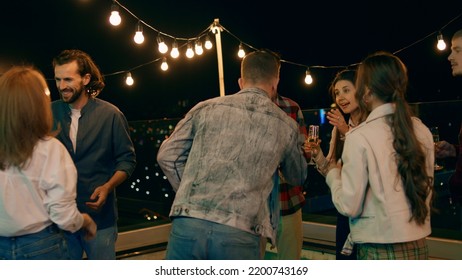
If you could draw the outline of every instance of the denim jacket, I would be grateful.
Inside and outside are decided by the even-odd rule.
[[[307,164],[302,152],[302,144],[296,122],[272,102],[265,92],[257,88],[249,88],[232,95],[210,99],[198,104],[178,123],[170,137],[163,142],[157,154],[157,160],[176,193],[170,213],[171,218],[179,216],[198,218],[238,228],[244,231],[274,239],[274,232],[271,226],[268,208],[268,198],[274,185],[272,177],[279,165],[284,176],[294,185],[303,185],[307,174]]]

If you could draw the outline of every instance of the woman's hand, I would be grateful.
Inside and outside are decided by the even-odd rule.
[[[95,238],[97,230],[97,226],[93,219],[86,213],[83,213],[82,215],[84,219],[84,221],[82,227],[82,228],[85,232],[85,239],[88,240]]]
[[[321,148],[320,147],[321,140],[319,139],[318,138],[317,142],[310,142],[307,137],[306,139],[303,146],[303,150],[307,159],[307,160],[311,160],[312,157],[314,161],[315,161],[318,154]]]
[[[455,157],[456,155],[456,151],[455,146],[445,141],[440,141],[435,143],[435,156],[436,158],[440,158]]]
[[[348,124],[346,122],[344,117],[340,111],[341,110],[335,109],[330,110],[332,111],[327,112],[327,120],[328,118],[330,124],[337,127],[337,128],[341,135],[345,135],[348,132],[349,128]]]

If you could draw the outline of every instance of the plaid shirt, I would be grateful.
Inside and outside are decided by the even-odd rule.
[[[301,208],[302,208],[305,203],[305,198],[303,192],[303,186],[293,186],[284,182],[285,181],[282,177],[280,180],[280,191],[279,189],[281,206],[280,207],[282,216],[289,215],[294,213]],[[300,132],[300,137],[303,137],[303,141],[307,136],[307,132],[303,114],[298,104],[294,101],[286,97],[278,96],[275,102],[275,104],[279,106],[289,116],[297,122]]]

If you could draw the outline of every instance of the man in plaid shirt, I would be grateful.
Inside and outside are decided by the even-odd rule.
[[[277,238],[277,258],[282,260],[295,259],[300,259],[303,241],[302,218],[302,208],[305,203],[305,198],[303,192],[303,186],[294,186],[285,182],[284,178],[280,177],[279,193],[280,197],[280,212],[281,216],[279,220],[279,224]],[[302,111],[298,104],[289,98],[278,95],[274,102],[289,116],[297,122],[300,132],[300,136],[304,141],[307,136],[307,131]]]

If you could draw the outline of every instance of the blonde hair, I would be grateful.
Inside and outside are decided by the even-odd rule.
[[[52,123],[51,101],[46,81],[42,73],[31,66],[14,66],[6,72],[0,78],[0,169],[3,170],[12,166],[23,168],[33,153],[34,148],[39,139],[44,139],[46,136],[51,135]]]

